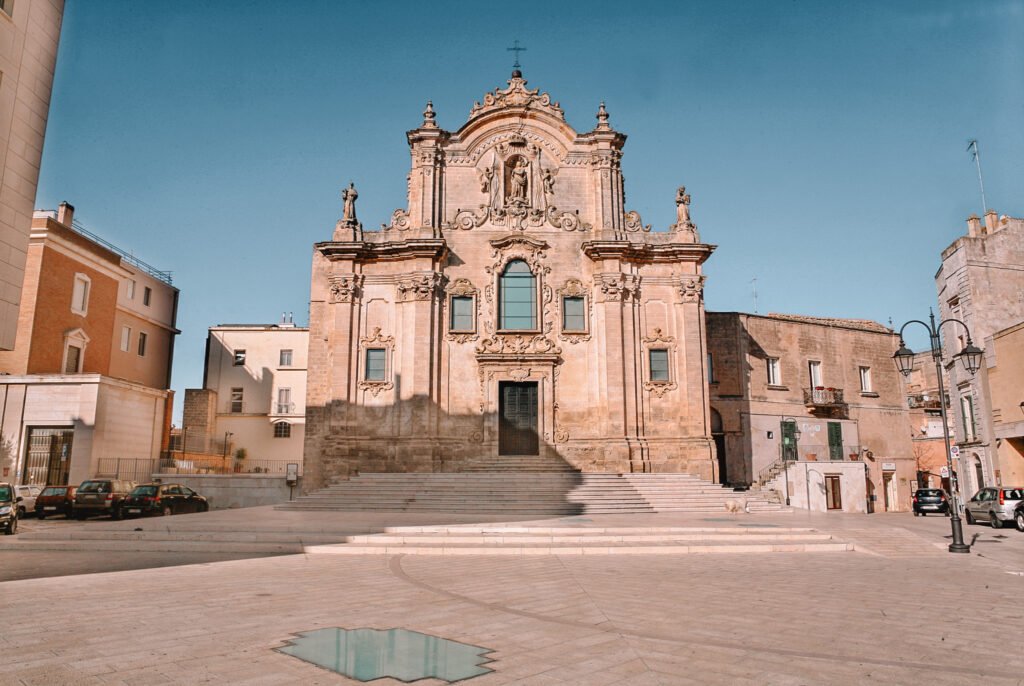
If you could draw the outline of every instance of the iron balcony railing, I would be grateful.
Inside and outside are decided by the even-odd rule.
[[[805,405],[813,405],[832,406],[844,404],[843,389],[835,388],[816,387],[803,390]]]

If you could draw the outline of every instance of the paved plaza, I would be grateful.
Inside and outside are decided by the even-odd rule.
[[[345,684],[357,682],[276,651],[298,633],[327,628],[404,628],[489,649],[491,673],[464,682],[474,684],[903,684],[1024,683],[1024,655],[1014,647],[1014,631],[1024,615],[1024,533],[967,526],[976,543],[971,556],[944,553],[949,520],[898,515],[790,515],[561,517],[536,526],[595,526],[811,527],[853,544],[856,552],[747,554],[458,556],[295,554],[179,566],[0,582],[0,604],[13,619],[0,634],[0,682],[18,684]],[[338,513],[285,513],[258,508],[158,520],[179,532],[239,528],[247,531],[365,533],[391,526],[438,523],[436,518]],[[111,531],[139,523],[93,521],[67,524]],[[0,563],[24,552],[6,543],[0,547]],[[415,682],[426,686],[445,682],[428,679]],[[60,550],[26,554],[60,556]],[[135,554],[104,552],[96,558]],[[401,683],[385,677],[374,684]]]

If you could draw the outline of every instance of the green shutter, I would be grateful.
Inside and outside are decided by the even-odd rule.
[[[827,426],[828,434],[829,455],[831,460],[843,460],[843,450],[842,427],[841,423],[837,422],[828,422]]]
[[[796,423],[792,421],[785,421],[781,423],[782,443],[782,456],[784,460],[798,460],[798,448],[796,440]]]

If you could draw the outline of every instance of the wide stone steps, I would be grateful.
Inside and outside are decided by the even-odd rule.
[[[506,473],[486,472],[434,473],[367,473],[327,487],[288,503],[279,505],[277,509],[397,512],[432,512],[548,515],[671,512],[709,513],[742,510],[749,512],[785,512],[790,511],[756,493],[737,493],[688,474],[591,474],[518,471]]]
[[[346,540],[343,535],[315,532],[231,531],[215,531],[207,529],[188,529],[162,530],[145,528],[141,531],[91,526],[32,532],[23,531],[16,537],[8,537],[2,540],[2,550],[134,552],[182,552],[292,554],[301,553],[305,545],[328,544]]]
[[[310,545],[304,550],[308,554],[367,555],[612,555],[719,554],[786,552],[846,552],[854,549],[851,544],[833,539],[831,535],[807,528],[675,527],[633,527],[603,528],[573,527],[460,526],[456,527],[394,527],[381,534],[350,536],[344,544]]]

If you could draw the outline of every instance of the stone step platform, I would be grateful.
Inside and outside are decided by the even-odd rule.
[[[343,482],[338,482],[276,508],[284,510],[324,510],[390,512],[447,512],[465,514],[551,515],[671,512],[711,513],[738,510],[749,512],[792,512],[779,503],[771,502],[759,493],[737,493],[689,474],[613,474],[534,472],[509,472],[365,473]]]
[[[674,527],[597,528],[577,527],[554,528],[538,527],[394,527],[381,534],[350,536],[344,544],[312,545],[305,548],[306,554],[371,555],[616,555],[719,554],[789,552],[848,552],[854,549],[851,544],[833,539],[829,534],[806,528]]]
[[[260,542],[202,541],[175,539],[97,539],[93,540],[73,539],[48,539],[34,540],[22,539],[19,534],[19,539],[14,541],[4,541],[2,545],[4,551],[14,554],[18,551],[54,551],[73,552],[77,551],[130,553],[139,552],[173,552],[263,554],[302,554],[305,545],[305,541]]]

